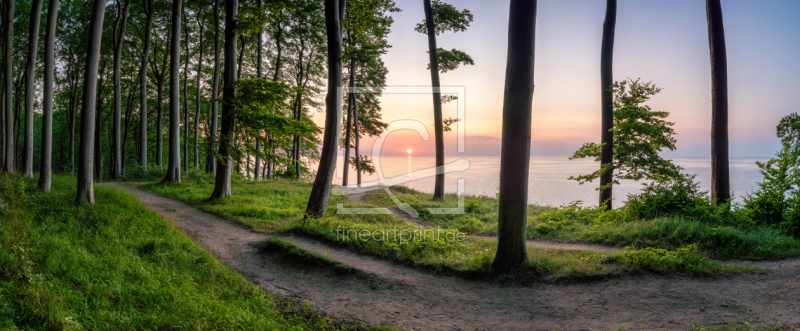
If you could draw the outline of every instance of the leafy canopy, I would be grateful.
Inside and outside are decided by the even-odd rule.
[[[470,11],[466,9],[459,11],[452,5],[442,2],[439,0],[433,0],[431,3],[431,7],[435,32],[436,36],[445,31],[461,32],[465,31],[473,20],[473,16]],[[421,21],[423,22],[417,24],[414,30],[427,35],[426,20]]]
[[[662,90],[650,82],[644,84],[638,79],[634,80],[628,79],[612,84],[611,89],[615,96],[614,105],[614,125],[612,129],[614,142],[614,161],[610,164],[601,166],[599,170],[589,174],[569,177],[570,180],[576,180],[581,184],[595,180],[607,171],[613,168],[615,172],[613,182],[618,184],[621,179],[636,180],[645,179],[659,181],[666,181],[678,178],[682,168],[674,164],[670,160],[662,158],[658,153],[665,149],[674,150],[676,141],[672,127],[675,123],[664,120],[669,116],[668,112],[654,111],[645,103],[654,95]],[[596,161],[600,161],[602,144],[592,143],[586,143],[574,153],[570,160],[594,157]]]

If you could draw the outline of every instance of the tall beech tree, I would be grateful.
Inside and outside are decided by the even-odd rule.
[[[613,169],[614,152],[613,127],[614,117],[613,113],[614,109],[613,82],[613,53],[615,33],[617,0],[607,0],[605,19],[603,26],[601,52],[601,126],[601,167],[604,171],[600,178],[600,182],[599,205],[605,204],[606,208],[612,209],[612,188],[614,167]]]
[[[211,127],[211,131],[209,139],[209,147],[207,157],[206,172],[215,174],[217,161],[215,157],[218,122],[218,105],[220,70],[220,15],[219,0],[213,0],[214,44],[214,67],[211,102],[211,117],[210,121]]]
[[[731,198],[730,191],[728,132],[728,112],[727,59],[722,10],[720,0],[706,0],[706,6],[712,82],[712,117],[711,140],[711,181],[710,198],[715,204],[728,202]]]
[[[54,55],[55,41],[58,13],[60,2],[59,0],[49,0],[45,37],[44,62],[43,101],[42,120],[42,145],[40,168],[40,175],[37,188],[45,192],[49,192],[51,186],[52,164],[52,144],[53,122],[53,90],[55,70]]]
[[[167,183],[181,183],[181,171],[180,167],[181,163],[180,146],[180,112],[181,108],[180,89],[180,52],[182,10],[183,0],[173,0],[171,26],[170,49],[170,122],[168,163],[166,175],[162,182]]]
[[[194,165],[195,169],[199,169],[199,130],[201,110],[201,92],[204,48],[204,35],[206,20],[202,6],[206,3],[200,3],[196,17],[196,22],[198,27],[199,41],[199,52],[196,78],[197,82],[196,93],[196,109],[194,121]]]
[[[535,27],[537,0],[511,0],[510,9],[506,75],[504,97],[498,217],[498,247],[492,267],[499,272],[507,272],[527,260],[526,241],[528,182],[530,158],[532,108],[534,85]]]
[[[38,50],[39,31],[42,7],[42,0],[32,0],[29,24],[28,49],[27,59],[25,71],[25,110],[23,168],[23,177],[33,178],[33,155],[34,151],[33,134],[34,118],[33,109],[34,103],[33,99],[34,93],[35,75],[36,61]]]
[[[89,28],[88,46],[85,66],[82,103],[83,107],[81,119],[81,130],[79,154],[76,203],[94,203],[93,178],[92,174],[93,156],[92,148],[94,144],[95,117],[98,67],[99,67],[103,24],[106,6],[106,0],[94,0]]]
[[[140,165],[146,171],[148,164],[148,119],[147,76],[149,65],[154,6],[153,0],[141,0],[141,6],[146,20],[144,29],[143,48],[141,59],[141,63],[139,75],[140,83],[140,144]]]
[[[341,112],[342,96],[340,92],[342,85],[342,23],[344,14],[346,10],[346,0],[324,0],[324,15],[326,24],[328,69],[328,88],[326,98],[326,116],[321,156],[316,177],[314,182],[305,214],[306,218],[323,218],[329,196],[335,171],[338,144],[341,122]]]
[[[4,1],[3,34],[3,97],[5,117],[4,148],[3,171],[7,173],[15,173],[15,141],[14,134],[15,130],[13,114],[12,110],[14,106],[13,89],[13,59],[12,55],[13,51],[13,34],[16,1]]]
[[[110,176],[111,179],[118,179],[122,174],[122,158],[121,139],[122,95],[120,79],[121,61],[127,25],[128,15],[130,0],[124,0],[124,4],[117,0],[116,7],[116,18],[113,31],[113,83],[114,95],[113,122],[112,157],[111,164],[112,170]]]
[[[234,147],[235,105],[236,91],[235,86],[237,79],[237,52],[236,48],[237,44],[238,12],[239,5],[238,0],[225,0],[225,36],[224,59],[223,98],[219,146],[219,156],[217,160],[214,190],[210,199],[219,199],[231,196],[232,154]]]
[[[449,31],[457,32],[466,30],[473,19],[473,15],[467,10],[459,11],[453,6],[437,0],[423,0],[425,15],[425,20],[417,25],[415,30],[428,36],[429,67],[431,74],[431,79],[434,114],[434,129],[436,156],[436,174],[433,199],[444,199],[444,147],[443,134],[445,130],[443,125],[442,102],[439,74],[455,69],[461,64],[473,64],[473,60],[463,52],[454,49],[449,51],[437,47],[436,36],[442,32]],[[440,61],[443,65],[440,68]]]

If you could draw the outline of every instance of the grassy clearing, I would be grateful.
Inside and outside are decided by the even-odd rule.
[[[766,260],[800,256],[800,240],[781,234],[776,230],[765,226],[744,227],[718,224],[679,217],[661,217],[650,219],[633,219],[622,209],[604,211],[597,208],[584,208],[574,204],[556,208],[529,205],[528,239],[538,239],[594,243],[619,247],[658,248],[673,250],[695,244],[700,251],[712,258],[724,260],[731,259]],[[497,235],[497,200],[489,197],[466,197],[465,202],[465,215],[432,215],[426,208],[457,207],[456,195],[448,194],[442,202],[432,200],[431,195],[400,187],[393,187],[395,196],[401,201],[407,203],[420,212],[420,218],[433,225],[452,228],[471,234]],[[377,191],[366,196],[365,201],[382,206],[395,206],[386,192]]]
[[[159,194],[182,200],[206,210],[249,225],[258,231],[286,233],[306,236],[340,246],[350,248],[362,253],[434,271],[471,277],[492,277],[491,263],[496,253],[496,243],[467,235],[487,231],[465,231],[464,227],[441,222],[435,227],[420,227],[389,215],[336,215],[336,204],[343,201],[344,197],[331,196],[325,218],[305,221],[301,219],[310,191],[310,184],[292,181],[269,181],[255,182],[242,180],[233,185],[233,198],[219,202],[205,202],[213,189],[212,183],[197,181],[185,181],[180,185],[149,185],[144,187]],[[529,261],[517,273],[520,279],[543,279],[555,281],[579,277],[599,277],[628,272],[674,272],[701,275],[716,275],[737,272],[755,272],[755,269],[724,266],[710,261],[705,253],[693,246],[685,245],[672,250],[660,249],[630,249],[623,252],[602,254],[593,252],[528,248]],[[491,214],[488,198],[480,198],[481,206],[470,208],[470,215]],[[375,206],[356,203],[345,203],[346,207],[354,208]],[[420,203],[426,199],[424,195],[414,192],[410,192]],[[370,238],[363,240],[358,236],[368,233]],[[456,201],[454,196],[448,196],[447,203]]]
[[[267,293],[218,261],[165,220],[146,208],[134,197],[118,189],[103,187],[96,187],[97,204],[93,206],[74,206],[75,178],[54,176],[51,194],[35,192],[36,181],[13,176],[0,175],[0,278],[0,329],[50,330],[194,329],[201,330],[333,330],[368,329],[362,325],[344,324],[316,314],[307,307],[295,304]]]
[[[185,179],[180,185],[149,184],[143,187],[158,194],[184,201],[207,211],[215,213],[251,226],[255,231],[269,232],[282,223],[292,221],[302,216],[306,208],[311,188],[311,183],[288,180],[256,181],[236,179],[232,186],[232,198],[215,201],[207,201],[213,191],[213,181]],[[339,202],[345,201],[343,197],[332,197],[328,202],[333,206]]]
[[[282,227],[278,231],[304,235],[340,246],[347,247],[363,253],[438,272],[480,278],[493,277],[493,272],[490,265],[496,253],[496,243],[467,235],[455,229],[420,227],[385,215],[336,215],[319,219],[293,222]],[[516,272],[514,278],[525,281],[534,279],[552,281],[610,276],[623,273],[652,272],[660,273],[673,272],[707,276],[746,272],[760,272],[753,268],[741,268],[714,263],[694,245],[674,250],[649,248],[641,249],[630,248],[617,253],[601,253],[588,251],[554,250],[528,247],[528,262]],[[355,208],[366,206],[358,203],[348,203],[344,206]]]

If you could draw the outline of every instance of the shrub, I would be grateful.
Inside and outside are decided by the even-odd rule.
[[[699,183],[695,182],[696,175],[681,174],[675,178],[665,180],[655,181],[648,184],[644,184],[641,193],[628,195],[628,200],[625,207],[632,218],[654,218],[660,216],[683,216],[693,218],[706,219],[713,218],[715,208],[710,202],[705,191],[699,191]]]

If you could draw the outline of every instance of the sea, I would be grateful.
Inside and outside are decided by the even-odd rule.
[[[588,160],[570,160],[564,156],[535,156],[530,159],[528,183],[529,190],[528,197],[529,203],[544,206],[560,206],[581,200],[583,206],[596,206],[598,202],[598,181],[581,185],[568,177],[587,174],[599,168],[599,162]],[[500,165],[500,158],[496,156],[453,156],[445,158],[445,192],[494,197],[498,193]],[[376,174],[362,174],[362,186],[383,185],[402,185],[419,191],[431,193],[434,188],[435,158],[431,156],[383,156],[376,162]],[[730,159],[730,178],[734,202],[742,202],[742,196],[755,191],[763,178],[755,161],[763,162],[767,159]],[[697,175],[695,179],[699,181],[701,190],[707,191],[710,187],[710,159],[688,159],[673,159],[674,163],[684,168],[683,172]],[[629,194],[638,193],[646,181],[623,181],[612,189],[615,206],[625,202]],[[334,183],[342,186],[342,173],[343,158],[340,156]],[[356,186],[356,171],[350,167],[348,186]]]

